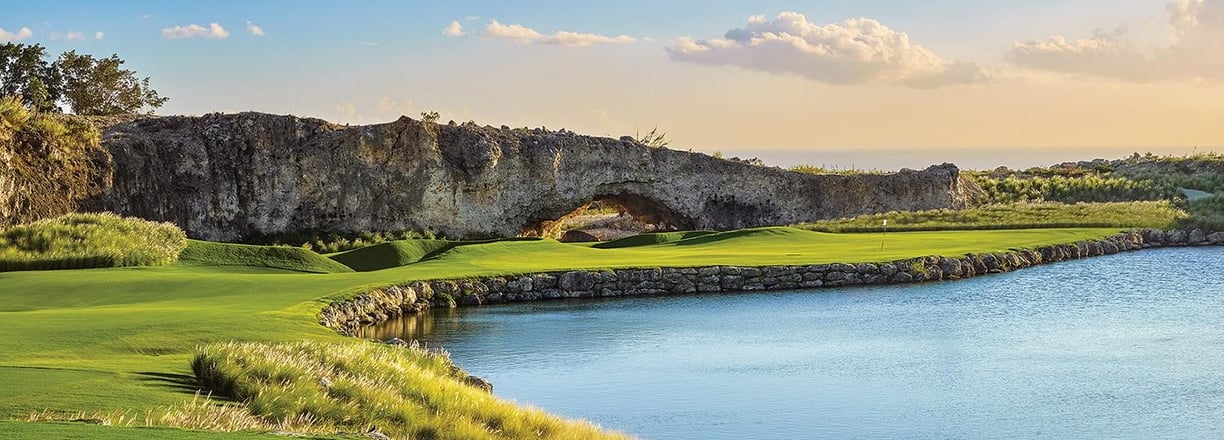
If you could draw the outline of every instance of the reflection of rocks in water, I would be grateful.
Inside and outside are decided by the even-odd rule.
[[[433,322],[429,313],[407,314],[397,318],[388,320],[373,326],[361,327],[358,332],[358,336],[362,338],[383,341],[394,339],[410,340],[424,337],[432,332]]]

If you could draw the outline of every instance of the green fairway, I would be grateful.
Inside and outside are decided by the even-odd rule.
[[[354,272],[308,250],[270,247],[273,257],[231,258],[215,244],[192,242],[181,263],[168,266],[0,273],[0,419],[15,419],[46,410],[70,412],[141,410],[190,400],[195,390],[189,366],[194,348],[207,343],[233,341],[291,342],[304,340],[341,341],[344,337],[316,323],[315,314],[331,300],[376,286],[421,279],[458,278],[572,269],[721,265],[757,265],[887,261],[927,255],[954,256],[1100,238],[1117,233],[1118,229],[1034,229],[1024,230],[917,232],[881,234],[828,234],[788,228],[761,228],[710,234],[657,244],[608,249],[543,240],[495,242],[457,246],[419,262],[399,251],[374,253],[363,259],[364,267],[389,267],[380,271]],[[242,251],[263,256],[264,249],[242,247]],[[306,263],[281,264],[288,254],[289,260]]]
[[[141,439],[188,440],[206,439],[213,440],[263,440],[293,438],[304,439],[341,438],[339,437],[289,437],[267,433],[224,433],[197,431],[169,428],[137,427],[121,427],[103,426],[81,423],[51,422],[29,423],[0,421],[0,431],[6,439],[46,439],[69,440],[118,440]]]

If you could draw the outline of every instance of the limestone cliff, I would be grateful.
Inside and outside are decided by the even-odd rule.
[[[885,211],[960,207],[963,203],[957,168],[951,164],[887,175],[829,176],[807,175],[674,150],[649,148],[633,141],[577,135],[571,132],[424,123],[405,117],[391,123],[349,127],[314,119],[253,113],[191,117],[145,117],[104,126],[102,146],[111,153],[110,188],[81,207],[174,222],[196,238],[231,241],[253,234],[308,229],[337,230],[386,230],[431,229],[450,236],[481,235],[509,236],[555,234],[554,221],[595,200],[604,200],[640,217],[679,228],[732,228],[793,223]]]

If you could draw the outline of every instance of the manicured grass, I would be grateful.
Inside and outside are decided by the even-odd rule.
[[[173,428],[106,426],[83,423],[57,422],[43,422],[31,423],[8,421],[0,421],[0,433],[7,439],[46,439],[69,440],[128,440],[133,439],[196,440],[267,440],[293,438],[304,439],[340,438],[338,437],[320,437],[316,436],[290,437],[265,433],[245,433],[241,432],[227,433],[196,431]]]
[[[434,253],[454,246],[455,242],[444,240],[414,239],[412,240],[402,240],[382,243],[330,256],[330,258],[357,271],[371,271],[385,269],[415,263]]]
[[[709,234],[714,233],[713,231],[678,231],[676,232],[647,233],[596,244],[591,247],[601,249],[610,249],[641,246],[668,243]]]
[[[190,240],[187,246],[179,257],[182,264],[198,266],[237,266],[260,267],[310,273],[331,273],[350,272],[354,270],[341,263],[300,247],[278,246],[260,246]]]
[[[70,413],[121,410],[141,411],[191,400],[194,390],[190,365],[195,348],[219,341],[272,343],[310,341],[345,344],[353,341],[315,323],[316,313],[331,300],[373,287],[419,279],[458,278],[557,270],[628,267],[694,266],[718,264],[751,265],[884,261],[927,255],[961,255],[968,252],[988,252],[1105,237],[1118,232],[1119,228],[889,233],[880,251],[881,234],[828,234],[789,228],[762,228],[713,234],[668,243],[613,249],[598,249],[548,240],[495,242],[457,246],[425,261],[378,271],[311,274],[285,271],[261,250],[250,250],[251,260],[241,258],[231,245],[192,244],[180,264],[168,266],[0,273],[0,418],[18,418],[46,410]]]

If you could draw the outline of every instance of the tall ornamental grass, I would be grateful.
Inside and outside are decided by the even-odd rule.
[[[216,343],[200,348],[192,363],[192,369],[203,386],[240,402],[253,415],[272,425],[289,421],[310,433],[363,432],[376,431],[400,439],[588,439],[626,438],[619,434],[606,432],[587,422],[561,419],[536,409],[519,406],[498,399],[488,392],[463,382],[467,375],[453,365],[447,355],[411,347],[393,346],[355,340],[343,343],[309,342],[272,344],[260,343]]]
[[[71,214],[12,227],[0,232],[0,271],[76,269],[106,267],[167,265],[174,263],[187,244],[186,234],[174,224],[122,217],[109,213],[91,213],[87,214]]]

